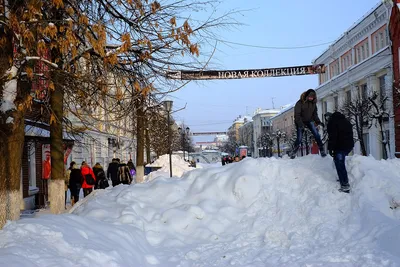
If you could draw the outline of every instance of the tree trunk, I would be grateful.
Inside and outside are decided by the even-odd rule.
[[[63,136],[62,119],[63,121],[63,91],[60,86],[56,86],[56,88],[50,95],[50,102],[52,113],[55,119],[51,120],[50,134],[51,160],[51,178],[49,192],[50,209],[53,214],[60,214],[65,208],[65,195],[64,172],[64,159]],[[57,74],[54,74],[54,78],[55,84],[59,84]]]
[[[144,146],[145,142],[144,127],[144,114],[142,97],[140,97],[134,102],[136,103],[137,121],[137,136],[136,134],[137,142],[137,149],[136,154],[137,152],[136,163],[136,182],[141,184],[144,180]]]
[[[0,201],[0,230],[8,220],[17,220],[20,216],[21,195],[20,190],[21,171],[24,137],[24,119],[28,97],[29,87],[28,83],[17,82],[17,80],[9,81],[2,79],[0,82],[0,96],[3,100],[5,96],[4,90],[7,85],[7,92],[16,92],[15,99],[10,99],[14,104],[16,108],[10,109],[3,107],[0,100],[0,107],[9,110],[4,112],[0,108]],[[5,73],[11,70],[13,65],[13,51],[11,31],[0,31],[0,38],[4,38],[5,42],[0,49],[0,77],[4,77]]]
[[[150,140],[149,131],[148,127],[149,127],[148,121],[145,117],[145,130],[146,146],[146,159],[147,163],[151,163],[151,151]]]

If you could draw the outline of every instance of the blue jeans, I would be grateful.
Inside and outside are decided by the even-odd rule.
[[[316,141],[320,151],[324,151],[324,149],[322,141],[320,136],[314,124],[314,122],[304,122],[304,126],[308,128],[310,130],[314,137]],[[301,143],[303,137],[304,129],[297,127],[297,137],[294,146],[295,146],[294,150],[296,153]]]
[[[349,154],[351,150],[349,151],[335,151],[334,160],[334,161],[338,176],[341,186],[349,186],[348,177],[347,171],[345,165],[345,157]]]

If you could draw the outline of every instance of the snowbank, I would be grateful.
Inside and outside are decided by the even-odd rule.
[[[146,180],[150,181],[156,179],[154,178],[163,177],[169,177],[170,173],[169,155],[168,154],[160,156],[156,161],[155,161],[151,164],[146,165],[146,167],[160,167],[162,168],[158,170],[154,172],[152,172],[146,176]],[[189,164],[183,160],[183,158],[177,155],[171,155],[172,163],[172,175],[176,177],[180,177],[186,172],[194,169],[196,168],[189,167]]]
[[[331,158],[312,155],[294,160],[284,159],[246,159],[240,162],[218,167],[198,169],[186,173],[180,178],[161,177],[148,183],[124,186],[98,191],[69,214],[56,216],[42,216],[38,219],[26,219],[10,223],[0,233],[0,266],[213,266],[400,266],[400,210],[390,208],[394,202],[400,203],[400,160],[377,161],[372,158],[357,156],[348,159],[348,168],[352,190],[351,194],[340,193]]]

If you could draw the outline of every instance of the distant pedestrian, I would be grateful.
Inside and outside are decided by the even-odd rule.
[[[333,157],[339,180],[341,187],[339,191],[343,192],[348,193],[350,192],[350,188],[347,171],[345,165],[345,157],[350,153],[354,146],[353,127],[351,123],[345,117],[341,112],[335,112],[332,114],[328,112],[325,116],[328,122],[327,124],[328,140],[328,148],[329,154]]]
[[[95,189],[104,189],[108,187],[109,185],[103,168],[100,163],[96,163],[93,167],[93,172],[95,176],[96,180],[96,184],[94,188]]]
[[[120,182],[118,178],[118,173],[119,163],[117,159],[115,157],[110,164],[109,162],[109,165],[107,171],[107,178],[111,179],[113,188],[114,187],[121,183]]]
[[[316,102],[317,104],[317,98],[315,90],[310,89],[301,94],[300,100],[298,100],[296,104],[294,109],[295,115],[295,121],[297,136],[294,146],[293,150],[291,151],[290,156],[293,159],[296,155],[302,141],[304,130],[306,126],[309,129],[313,135],[317,143],[322,157],[325,157],[326,155],[322,141],[317,129],[316,126],[320,125],[324,128],[324,124],[320,120],[318,116]]]
[[[71,195],[71,204],[72,206],[79,201],[79,194],[82,187],[83,179],[83,177],[80,169],[78,165],[79,164],[73,163],[69,177],[69,187]]]
[[[132,180],[132,178],[129,167],[124,163],[120,163],[118,170],[118,178],[120,182],[120,183],[125,184],[131,184]]]
[[[70,164],[69,168],[66,170],[64,178],[65,184],[65,208],[66,210],[67,196],[67,192],[69,187],[70,175],[74,164],[76,164],[73,160]]]
[[[96,183],[96,179],[92,169],[89,166],[86,162],[82,162],[81,171],[83,177],[83,181],[82,185],[84,196],[85,197],[91,193]]]

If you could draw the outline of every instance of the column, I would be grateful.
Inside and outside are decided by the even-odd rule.
[[[351,100],[351,101],[355,101],[353,100],[358,99],[358,86],[357,86],[353,84],[351,86],[350,84]],[[361,148],[360,143],[361,142],[357,141],[354,146],[354,154],[361,154]],[[354,128],[353,126],[353,132],[355,140],[358,140],[358,137],[355,126]]]
[[[346,100],[346,96],[345,92],[346,88],[344,88],[338,91],[338,102],[339,112],[340,110],[343,106],[344,105]]]
[[[329,98],[328,96],[325,100],[327,103],[327,112],[333,113],[335,108],[334,107],[334,99],[331,95]]]
[[[369,137],[369,141],[370,153],[373,157],[377,159],[381,159],[382,157],[382,147],[381,136],[380,131],[374,121],[370,129],[368,129]],[[367,77],[367,83],[368,93],[369,97],[373,92],[379,91],[379,79],[374,75],[370,75],[372,76]]]
[[[387,73],[385,79],[385,84],[386,94],[388,97],[387,104],[386,106],[390,115],[394,114],[393,109],[394,109],[393,104],[393,71],[392,67],[388,67],[387,69]],[[389,154],[389,158],[394,158],[395,156],[395,151],[400,150],[400,148],[396,149],[395,142],[396,131],[395,128],[395,121],[394,116],[390,116],[389,119],[388,129],[389,131]],[[400,134],[399,130],[397,134]]]

